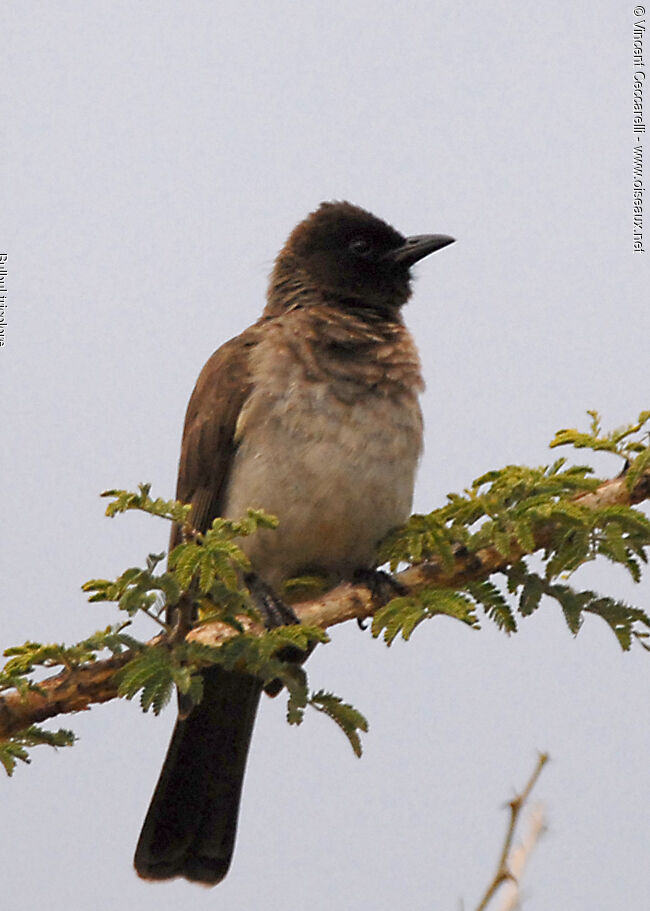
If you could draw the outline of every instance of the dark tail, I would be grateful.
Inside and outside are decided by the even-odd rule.
[[[216,666],[203,671],[204,690],[203,699],[185,719],[177,721],[168,751],[137,845],[134,862],[138,875],[146,879],[159,880],[182,876],[189,880],[215,885],[225,877],[232,859],[244,772],[262,684],[252,676],[225,671]]]

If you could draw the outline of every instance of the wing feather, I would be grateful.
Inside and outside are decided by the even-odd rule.
[[[223,345],[210,357],[200,374],[188,405],[183,433],[176,494],[177,499],[192,506],[190,521],[196,530],[205,531],[223,507],[224,493],[236,448],[235,429],[239,415],[250,393],[252,385],[249,366],[249,353],[258,341],[258,323]],[[179,542],[180,530],[176,527],[172,530],[171,547]]]

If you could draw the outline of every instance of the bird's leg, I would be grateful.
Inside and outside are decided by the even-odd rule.
[[[390,574],[384,571],[375,569],[357,569],[353,576],[353,582],[365,585],[371,592],[372,600],[380,606],[384,605],[394,598],[406,594],[406,588]],[[357,624],[363,631],[368,627],[361,618],[357,618]]]
[[[271,587],[253,572],[245,574],[244,580],[250,592],[257,609],[262,616],[266,629],[272,629],[280,626],[299,624],[299,620],[293,610],[278,597]],[[277,656],[280,660],[301,664],[308,658],[315,646],[315,641],[305,651],[293,646],[286,646],[278,651]],[[263,690],[270,696],[274,697],[282,690],[283,685],[280,679],[270,681]]]
[[[294,611],[277,596],[273,589],[254,572],[245,573],[244,581],[253,599],[256,608],[261,615],[266,629],[269,630],[280,626],[297,624],[299,621]]]

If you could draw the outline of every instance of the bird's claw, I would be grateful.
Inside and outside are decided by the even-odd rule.
[[[381,570],[371,569],[359,569],[354,573],[353,582],[365,585],[370,591],[373,602],[382,606],[394,598],[406,594],[406,588],[390,574]],[[363,618],[357,617],[357,623],[360,629],[365,630],[368,625]]]
[[[261,615],[266,629],[270,630],[282,626],[299,624],[300,622],[294,611],[256,574],[251,572],[243,578],[251,594],[256,608]],[[277,653],[277,659],[298,664],[302,664],[314,649],[316,643],[312,642],[305,651],[291,645],[284,646]],[[268,696],[275,697],[283,688],[284,684],[278,678],[266,684],[264,690]]]
[[[273,629],[281,626],[298,624],[299,620],[294,611],[281,599],[276,594],[271,587],[260,578],[256,573],[250,572],[245,575],[244,580],[253,599],[256,608],[260,614],[267,630]]]

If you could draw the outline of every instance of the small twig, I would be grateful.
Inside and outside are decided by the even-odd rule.
[[[515,876],[508,862],[517,823],[522,810],[541,772],[549,757],[545,752],[539,755],[536,767],[521,794],[517,795],[509,802],[510,812],[510,820],[495,874],[476,910],[477,911],[484,911],[492,897],[503,883],[509,880],[516,881]]]
[[[532,808],[529,820],[528,832],[522,843],[513,850],[510,856],[509,866],[512,877],[505,885],[502,895],[502,901],[499,911],[514,911],[518,907],[520,896],[519,884],[526,864],[539,839],[546,829],[544,810],[540,804]]]

